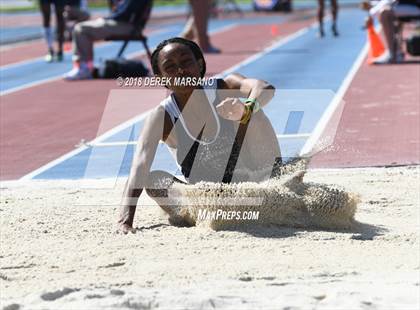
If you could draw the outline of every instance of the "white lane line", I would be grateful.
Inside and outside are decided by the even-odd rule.
[[[89,144],[81,142],[75,150],[71,151],[31,172],[27,174],[20,178],[20,180],[26,180],[31,179],[49,169],[80,153],[89,148]],[[149,114],[150,110],[149,110],[115,127],[88,143],[94,144],[100,143],[102,141],[110,137],[120,131],[125,129],[130,126],[136,123],[141,121]]]
[[[58,75],[60,76],[55,76],[48,78],[25,84],[21,86],[16,87],[0,92],[0,96],[4,96],[18,91],[33,87],[47,83],[62,79],[62,75]]]
[[[298,133],[296,134],[278,134],[276,135],[278,139],[305,139],[310,137],[311,133]]]
[[[330,120],[343,98],[350,85],[363,62],[366,57],[369,50],[369,42],[367,42],[362,49],[358,56],[333,99],[321,117],[312,133],[311,137],[307,140],[301,151],[299,155],[302,156],[310,156],[313,149],[320,138]],[[381,31],[382,28],[381,25],[376,25],[375,29],[377,33]]]
[[[26,45],[30,46],[29,45],[34,43],[43,42],[44,40],[40,38],[38,39],[37,39],[26,41],[19,42],[7,44],[8,45],[1,45],[0,48],[0,53],[6,51],[19,47],[21,47]],[[4,27],[1,25],[0,23],[0,27]]]
[[[20,178],[19,180],[29,180],[36,176],[37,175],[59,164],[72,157],[77,155],[90,147],[83,145],[74,150],[69,152],[62,156],[31,172]]]
[[[0,71],[5,70],[14,69],[12,68],[17,67],[32,63],[41,62],[45,62],[44,58],[46,57],[42,56],[41,57],[37,57],[20,61],[12,63],[5,65],[0,66]],[[104,42],[100,42],[95,44],[95,47],[99,47],[111,43]],[[66,56],[71,56],[72,52],[71,51],[67,51],[63,53]]]
[[[272,50],[279,47],[300,36],[307,32],[312,26],[311,25],[279,40],[279,41],[270,46],[266,48],[261,52],[255,55],[251,56],[243,61],[223,71],[221,75],[226,75],[238,69],[247,64],[260,58],[267,53]],[[76,149],[41,167],[22,177],[21,180],[26,180],[31,179],[47,170],[52,167],[76,155],[81,152],[87,148],[87,146],[83,145]],[[102,141],[111,136],[119,131],[123,130],[144,118],[149,114],[151,110],[149,110],[136,117],[131,119],[115,127],[104,134],[99,136],[88,143],[97,143]]]
[[[93,140],[89,142],[80,141],[82,142],[77,146],[96,147],[112,147],[121,146],[136,145],[139,143],[136,141],[126,141],[104,142],[96,142]],[[305,139],[309,137],[310,137],[311,133],[304,133],[300,134],[278,134],[276,135],[278,139]],[[159,142],[160,144],[164,144],[164,142],[160,141]]]
[[[330,120],[343,98],[350,85],[363,62],[367,54],[369,48],[369,44],[367,42],[359,54],[334,97],[324,112],[308,140],[307,140],[300,153],[300,156],[310,156],[313,149],[320,138]]]

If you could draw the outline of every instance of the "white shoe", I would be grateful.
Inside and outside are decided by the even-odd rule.
[[[392,58],[389,52],[388,51],[386,52],[380,56],[375,58],[373,61],[373,64],[387,64],[391,63]]]
[[[373,60],[373,64],[394,64],[401,63],[404,59],[404,53],[400,52],[399,51],[395,57],[392,57],[390,53],[389,52],[385,52],[384,54],[378,57]]]
[[[81,65],[80,67],[76,67],[74,68],[66,74],[64,75],[64,79],[68,81],[82,80],[91,79],[92,77],[92,73],[88,67],[86,66]]]
[[[53,62],[54,58],[54,51],[52,50],[50,50],[46,56],[45,54],[44,60],[49,63]]]

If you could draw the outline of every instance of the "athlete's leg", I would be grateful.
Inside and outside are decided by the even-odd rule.
[[[53,47],[53,41],[54,39],[51,27],[50,28],[51,2],[47,0],[40,0],[39,5],[42,17],[44,32],[45,41],[46,41],[48,49],[48,53],[45,58],[46,62],[51,62],[53,59],[54,50]]]
[[[64,3],[59,2],[61,1],[56,1],[54,5],[55,9],[56,21],[57,25],[56,30],[57,39],[58,47],[58,52],[57,57],[59,61],[61,61],[63,56],[63,52],[64,34],[65,27],[64,12]]]
[[[148,195],[169,215],[169,221],[172,225],[181,226],[192,226],[192,223],[188,223],[185,219],[181,217],[177,214],[175,209],[176,205],[175,197],[171,197],[170,193],[168,190],[174,182],[185,183],[166,171],[159,170],[155,170],[150,172],[148,182],[148,186],[145,190]]]
[[[273,167],[274,166],[281,164],[281,152],[276,133],[273,128],[270,121],[262,110],[260,110],[252,116],[251,120],[250,120],[242,146],[240,156],[241,165],[253,171],[267,171],[267,174],[270,174]],[[269,177],[270,175],[265,176]]]
[[[337,0],[330,0],[331,6],[331,11],[333,23],[332,21],[332,27],[331,29],[334,36],[338,36],[337,26],[336,21],[337,23],[338,11],[338,4]]]
[[[324,6],[325,1],[323,0],[318,0],[318,9],[317,13],[319,29],[319,35],[320,37],[324,37],[324,29],[323,25],[324,11]]]

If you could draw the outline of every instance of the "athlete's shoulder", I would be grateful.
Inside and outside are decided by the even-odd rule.
[[[151,110],[147,117],[148,120],[151,121],[160,121],[164,120],[165,114],[165,110],[164,106],[160,105],[157,106]]]
[[[246,77],[238,73],[232,73],[223,78],[223,82],[225,89],[238,89],[241,87],[241,83]]]

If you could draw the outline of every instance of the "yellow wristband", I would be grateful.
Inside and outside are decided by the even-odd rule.
[[[248,98],[245,102],[246,105],[250,105],[252,109],[252,113],[255,113],[259,111],[260,110],[260,106],[259,102],[255,99]]]
[[[245,104],[244,107],[245,109],[242,117],[240,121],[241,124],[245,124],[248,123],[252,115],[252,109],[251,105]]]

